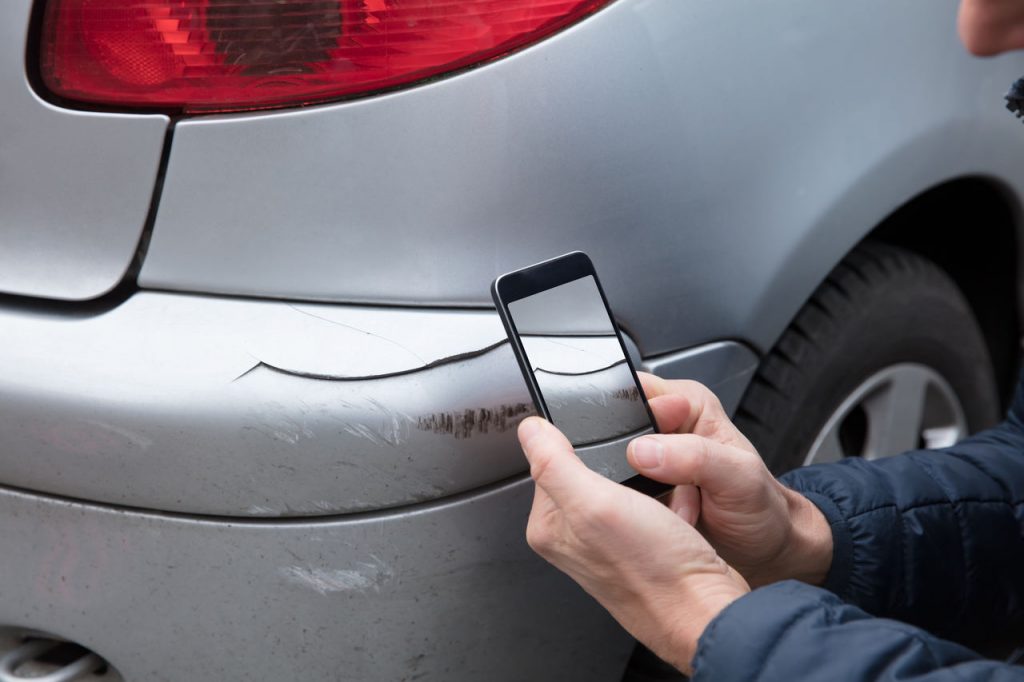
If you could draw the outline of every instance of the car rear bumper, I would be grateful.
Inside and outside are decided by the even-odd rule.
[[[140,292],[113,309],[91,317],[49,314],[9,308],[0,311],[5,340],[0,359],[0,429],[4,454],[0,461],[0,485],[132,508],[219,517],[286,517],[334,515],[409,505],[459,494],[522,474],[527,469],[512,432],[518,422],[534,410],[497,316],[489,311],[427,310],[306,304]],[[741,345],[726,343],[692,349],[675,358],[652,360],[654,370],[682,372],[742,389],[757,359]]]

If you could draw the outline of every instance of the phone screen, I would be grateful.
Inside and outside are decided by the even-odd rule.
[[[652,428],[650,417],[594,277],[587,275],[508,303],[507,308],[526,355],[526,364],[533,375],[552,422],[563,432],[574,446],[584,446],[610,440]]]

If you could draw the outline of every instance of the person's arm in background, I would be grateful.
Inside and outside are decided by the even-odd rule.
[[[840,681],[961,682],[1024,680],[1024,668],[984,659],[975,652],[909,624],[871,616],[856,607],[846,604],[828,591],[794,581],[786,581],[756,590],[732,603],[709,624],[699,642],[693,664],[693,682]]]
[[[648,395],[670,395],[687,400],[691,415],[678,429],[689,436],[649,436],[635,441],[630,450],[631,462],[650,477],[671,482],[692,482],[702,487],[698,526],[722,556],[756,586],[791,578],[822,586],[874,615],[891,617],[919,625],[944,636],[975,642],[1004,634],[1007,629],[1024,623],[1024,388],[1020,388],[1008,418],[1002,424],[943,450],[916,452],[869,462],[856,458],[797,470],[782,477],[783,488],[751,454],[755,451],[730,422],[714,395],[692,382],[670,382],[644,376]],[[664,450],[659,468],[644,468],[638,454],[645,442],[660,442]],[[661,420],[668,407],[655,397],[652,405]]]
[[[940,635],[973,643],[986,642],[1024,624],[1024,421],[1024,384],[1020,385],[1008,418],[1001,425],[939,451],[918,451],[871,462],[853,458],[829,467],[807,467],[784,476],[781,481],[809,498],[823,511],[833,530],[833,563],[823,587],[869,612],[920,625]]]

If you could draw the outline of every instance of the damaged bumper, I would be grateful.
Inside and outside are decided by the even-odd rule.
[[[88,318],[0,311],[6,346],[0,361],[0,424],[5,455],[0,461],[0,484],[73,498],[151,510],[231,517],[272,517],[333,515],[394,507],[450,496],[519,475],[527,468],[514,439],[514,427],[534,410],[497,316],[488,311],[425,310],[288,303],[140,292],[112,310]],[[742,346],[725,342],[649,363],[658,374],[687,373],[725,390],[745,383],[757,360]]]

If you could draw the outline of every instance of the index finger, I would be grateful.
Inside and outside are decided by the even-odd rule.
[[[756,452],[754,446],[735,426],[715,393],[701,383],[691,380],[668,380],[648,374],[638,373],[653,412],[663,433],[692,433],[752,452]]]
[[[699,407],[695,409],[688,397],[678,390],[673,390],[673,383],[652,374],[644,372],[636,372],[648,401],[649,406],[655,418],[659,433],[691,432],[700,413]]]
[[[656,375],[647,372],[637,371],[636,373],[646,396],[650,399],[667,393],[667,381]]]
[[[657,376],[643,372],[638,372],[638,377],[660,426],[664,423],[663,432],[678,432],[687,433],[695,431],[702,417],[727,418],[719,400],[710,389],[697,381],[689,380],[667,380]]]

